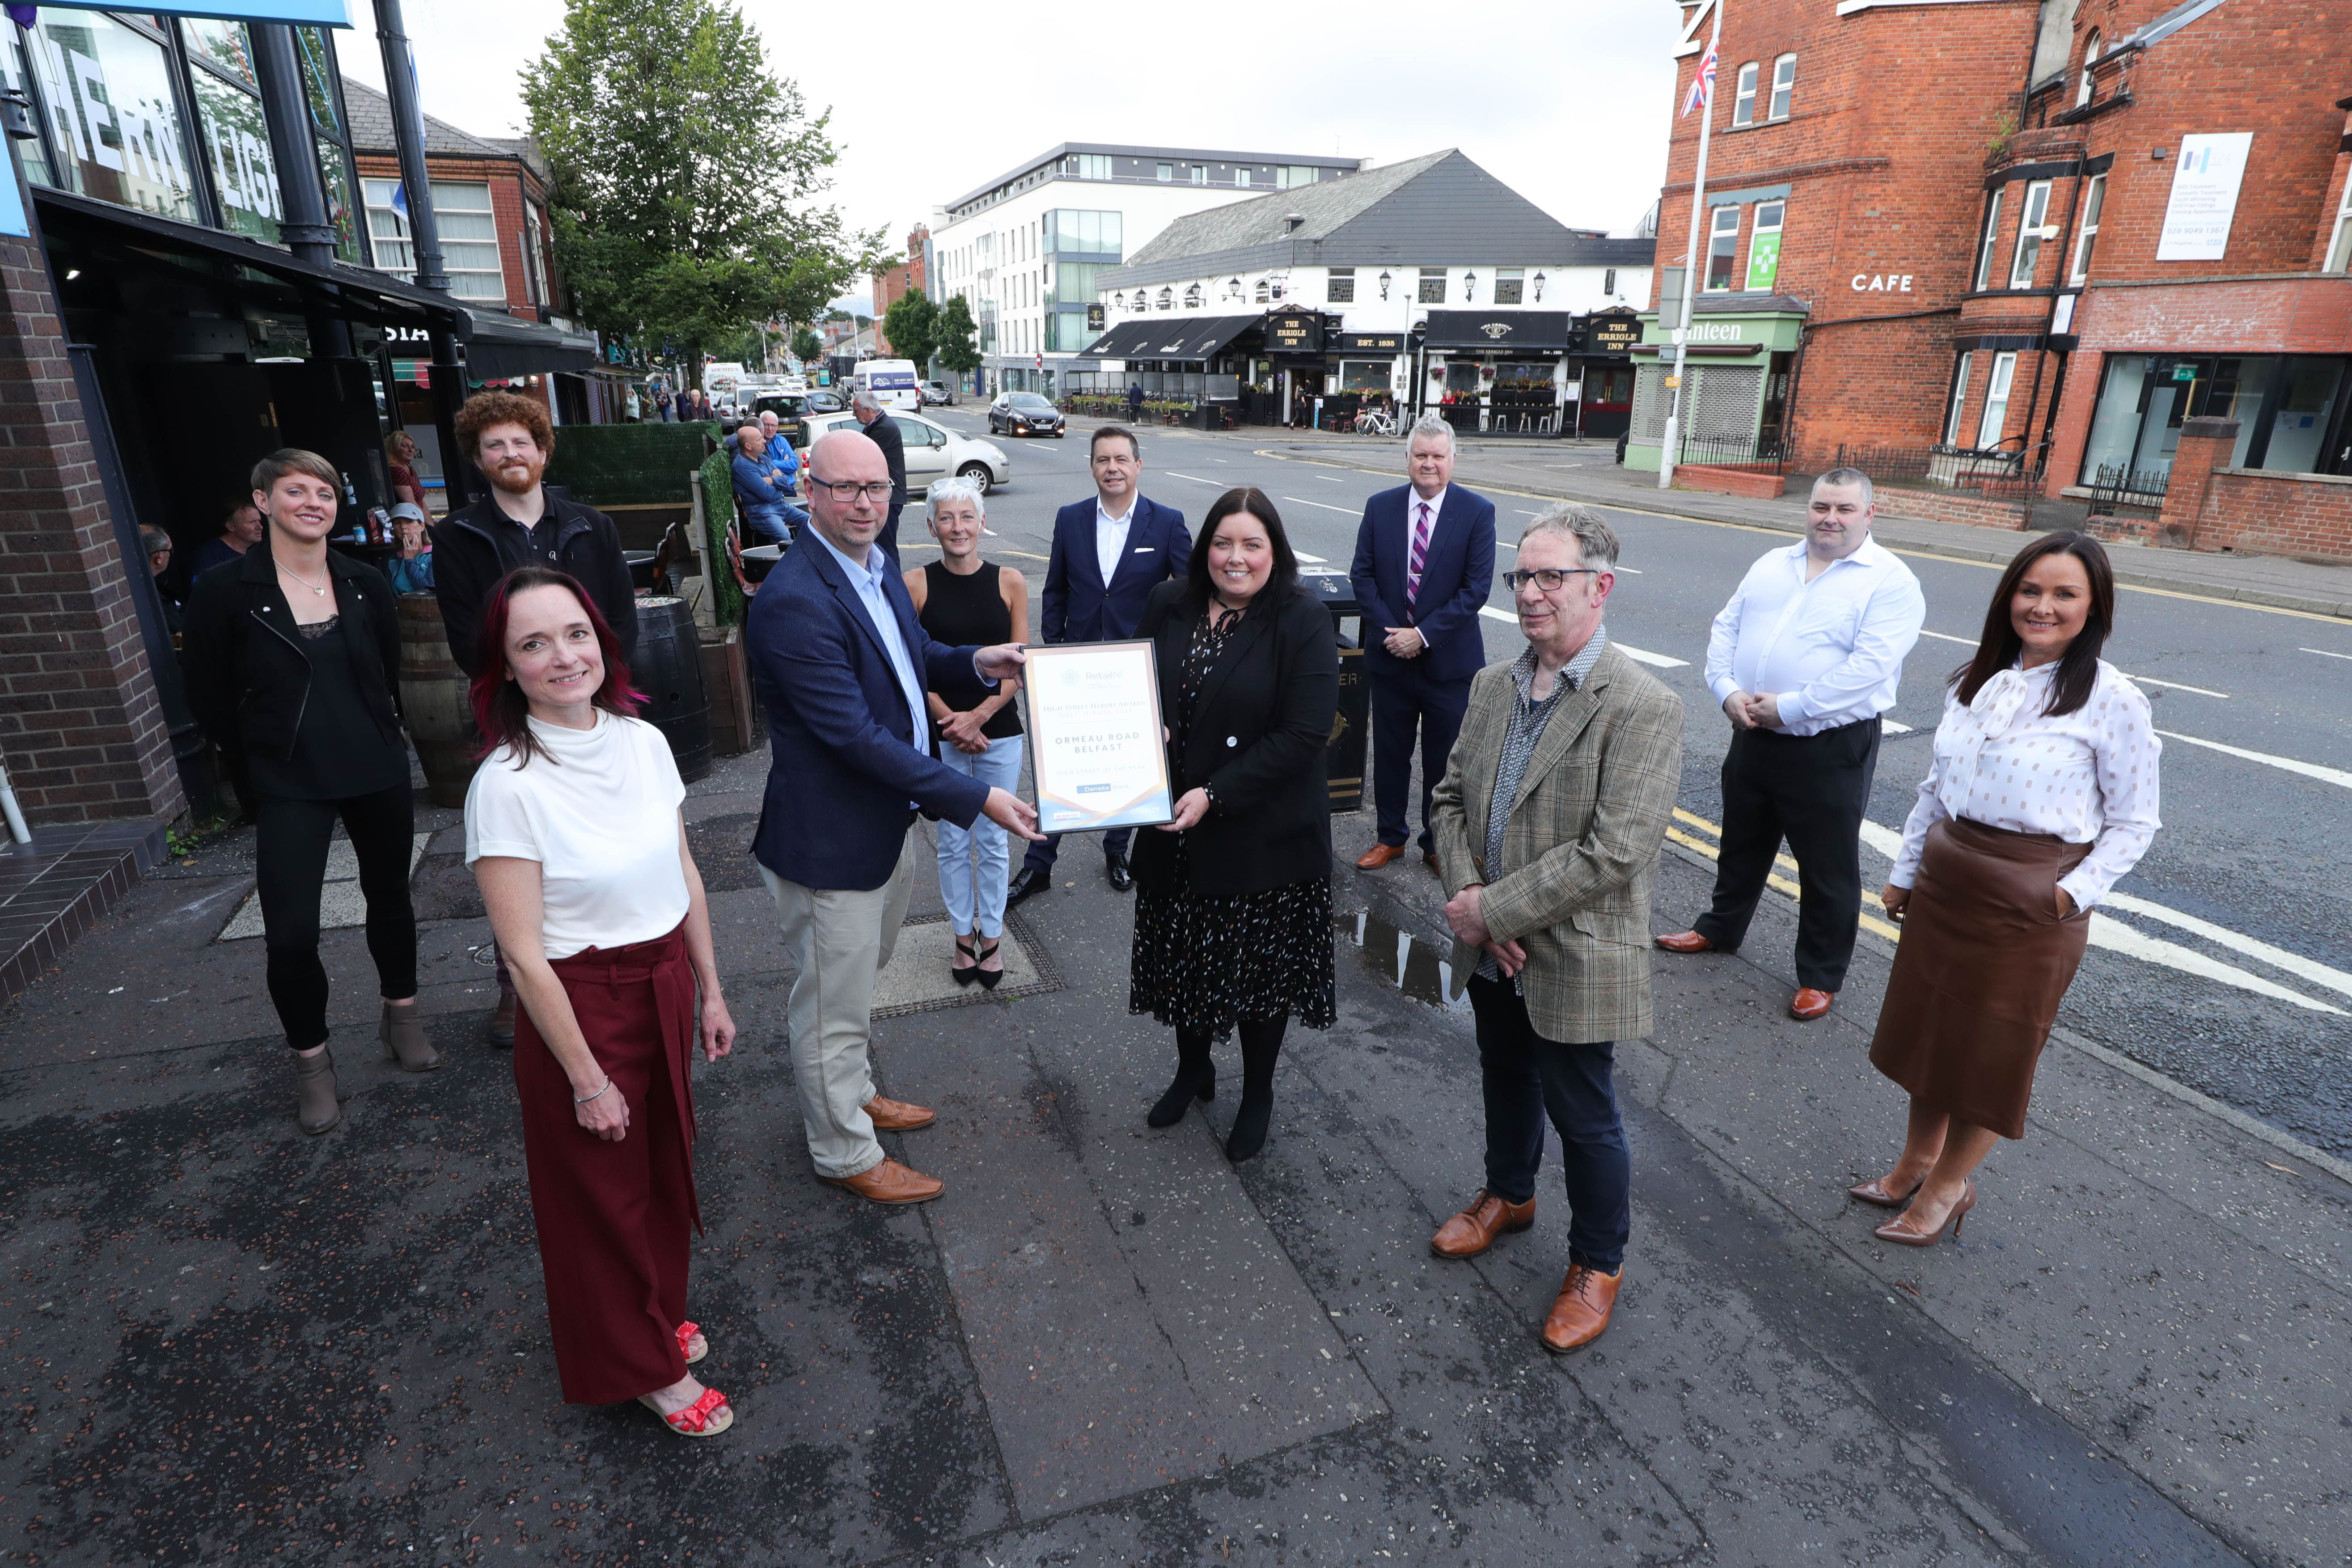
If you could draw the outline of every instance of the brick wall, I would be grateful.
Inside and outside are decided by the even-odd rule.
[[[2194,549],[2232,550],[2339,563],[2352,563],[2352,477],[2280,473],[2228,468],[2212,470],[2189,540]],[[2168,508],[2165,521],[2172,522],[2171,510]]]
[[[528,231],[524,215],[525,202],[541,207],[542,218],[541,275],[544,291],[551,301],[555,296],[552,238],[545,211],[545,194],[535,178],[518,160],[478,160],[436,156],[427,158],[428,179],[488,184],[494,221],[499,241],[506,310],[521,320],[544,321],[551,308],[532,304],[523,255]],[[397,158],[362,153],[355,157],[362,179],[401,179]]]
[[[185,808],[165,726],[94,462],[46,267],[29,241],[0,237],[0,744],[20,804],[33,823],[178,815]]]

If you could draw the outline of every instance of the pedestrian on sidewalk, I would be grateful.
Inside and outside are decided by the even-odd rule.
[[[982,560],[979,551],[985,518],[985,500],[973,481],[954,476],[933,483],[927,492],[928,523],[942,558],[903,575],[919,625],[929,638],[950,647],[1027,643],[1027,590],[1021,572]],[[1002,982],[1004,965],[999,950],[1006,903],[1009,842],[1005,828],[982,816],[968,830],[942,817],[935,826],[940,885],[956,945],[950,971],[957,984],[992,990]],[[927,693],[933,752],[947,765],[990,787],[1015,792],[1022,769],[1024,728],[1015,699],[1020,683],[1008,678],[981,700],[960,708],[938,692]]]
[[[1444,773],[1475,675],[1486,664],[1478,613],[1491,592],[1496,554],[1496,515],[1490,500],[1451,483],[1456,451],[1454,427],[1433,414],[1414,423],[1407,442],[1409,485],[1376,493],[1366,501],[1349,574],[1351,587],[1362,610],[1365,669],[1370,683],[1378,842],[1356,862],[1359,869],[1378,869],[1405,855],[1408,798],[1416,738],[1422,756],[1421,847],[1424,862],[1436,870],[1431,820],[1433,791]]]
[[[894,562],[877,546],[893,488],[884,454],[865,434],[845,429],[824,434],[810,449],[812,519],[807,537],[762,584],[751,609],[747,643],[768,700],[772,765],[753,847],[795,965],[787,1018],[795,1083],[817,1178],[881,1204],[918,1203],[939,1195],[944,1184],[886,1156],[875,1134],[930,1125],[934,1112],[877,1094],[870,1068],[871,1006],[877,975],[889,963],[909,900],[917,861],[908,831],[919,810],[966,830],[982,816],[1026,838],[1035,838],[1036,811],[1006,789],[989,785],[931,755],[927,691],[935,687],[956,704],[975,702],[1021,670],[1023,652],[1014,645],[947,647],[924,633]]]
[[[1117,641],[1135,637],[1147,598],[1156,584],[1185,578],[1192,548],[1181,511],[1140,495],[1139,438],[1132,429],[1105,424],[1090,437],[1090,471],[1097,487],[1097,497],[1060,508],[1055,518],[1042,604],[1042,638],[1047,644]],[[1061,836],[1054,833],[1031,845],[1007,897],[1010,905],[1051,889]],[[1114,890],[1126,891],[1134,884],[1129,860],[1132,830],[1121,826],[1102,833],[1107,878]]]
[[[2021,1139],[2039,1056],[2086,946],[2092,908],[2140,860],[2158,828],[2158,741],[2147,698],[2099,654],[2114,626],[2114,577],[2105,551],[2093,537],[2073,531],[2049,534],[2021,550],[1997,585],[1974,656],[1953,673],[1933,755],[1882,898],[1903,932],[1872,1045],[1871,1062],[1911,1095],[1906,1147],[1887,1176],[1850,1189],[1853,1197],[1883,1207],[1909,1206],[1874,1234],[1900,1245],[1932,1246],[1948,1224],[1955,1237],[1978,1197],[1971,1174],[2000,1138]]]
[[[1228,490],[1211,506],[1183,579],[1153,588],[1135,633],[1152,641],[1175,799],[1173,821],[1144,834],[1137,850],[1129,1013],[1149,1014],[1177,1029],[1178,1074],[1146,1119],[1151,1127],[1173,1126],[1193,1101],[1213,1098],[1213,1044],[1240,1033],[1245,1082],[1225,1149],[1235,1163],[1259,1153],[1270,1127],[1274,1074],[1289,1016],[1309,1028],[1328,1028],[1335,1019],[1327,742],[1338,703],[1338,653],[1321,602],[1300,586],[1297,559],[1272,501],[1255,487]]]
[[[184,616],[184,662],[189,704],[213,742],[227,753],[256,824],[256,876],[264,924],[268,990],[297,1062],[299,1126],[316,1135],[340,1122],[340,1099],[326,1015],[331,983],[320,957],[320,897],[333,827],[341,821],[355,855],[366,911],[365,936],[383,1001],[378,1037],[404,1071],[428,1071],[439,1062],[416,1017],[416,931],[408,883],[415,826],[408,758],[398,713],[399,634],[394,596],[381,571],[328,548],[338,513],[341,478],[334,464],[316,453],[287,447],[264,458],[252,471],[253,503],[265,518],[265,538],[233,564],[201,577]]]
[[[721,993],[704,890],[685,836],[683,784],[663,733],[637,718],[616,636],[572,577],[548,568],[523,567],[499,581],[480,617],[487,655],[472,683],[472,709],[488,751],[467,792],[465,849],[523,1002],[512,1058],[552,1342],[565,1400],[578,1404],[645,1403],[683,1436],[711,1436],[731,1426],[732,1410],[687,1370],[709,1347],[687,1312],[688,1230],[701,1231],[693,1175],[692,1048],[712,1062],[728,1054],[736,1032]]]
[[[1799,868],[1800,909],[1790,1016],[1804,1021],[1825,1016],[1842,986],[1858,932],[1861,904],[1859,836],[1874,781],[1884,713],[1895,706],[1904,660],[1920,636],[1925,595],[1910,569],[1869,536],[1875,512],[1872,481],[1859,470],[1838,468],[1819,477],[1811,491],[1806,540],[1761,556],[1712,624],[1705,678],[1733,728],[1721,772],[1722,832],[1712,907],[1686,931],[1655,938],[1658,947],[1678,953],[1736,951],[1743,941],[1784,837]]]
[[[1128,415],[1128,423],[1131,426],[1139,423],[1146,394],[1139,382],[1131,382],[1125,395]]]
[[[884,455],[893,489],[884,525],[876,542],[889,558],[893,571],[897,570],[898,556],[898,543],[899,517],[908,494],[902,430],[867,389],[858,386],[852,392],[852,412],[866,435]]]
[[[497,650],[483,650],[478,639],[482,613],[494,585],[511,571],[530,564],[562,571],[581,584],[617,637],[624,663],[634,655],[637,626],[633,579],[613,520],[590,506],[549,496],[541,480],[554,446],[554,430],[542,404],[520,395],[495,391],[475,395],[461,406],[454,425],[457,447],[490,483],[488,494],[448,513],[433,529],[436,590],[453,660],[471,678]],[[492,946],[500,996],[485,1031],[493,1045],[512,1045],[517,1002],[511,973]]]
[[[1469,994],[1475,1017],[1486,1126],[1486,1187],[1438,1230],[1430,1246],[1440,1258],[1466,1258],[1485,1252],[1500,1234],[1531,1227],[1547,1113],[1559,1134],[1570,1215],[1568,1274],[1540,1331],[1546,1348],[1561,1352],[1592,1342],[1608,1327],[1622,1282],[1630,1230],[1630,1160],[1612,1081],[1614,1044],[1654,1032],[1646,931],[1654,871],[1681,781],[1682,701],[1611,644],[1602,622],[1620,544],[1612,528],[1589,507],[1559,502],[1526,529],[1507,581],[1528,647],[1514,662],[1490,666],[1476,679],[1460,739],[1436,795],[1436,834],[1447,920],[1457,942],[1452,959],[1453,994]]]

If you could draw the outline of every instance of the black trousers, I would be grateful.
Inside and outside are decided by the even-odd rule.
[[[1442,778],[1466,708],[1472,678],[1441,681],[1424,674],[1427,654],[1374,675],[1370,681],[1374,787],[1378,839],[1381,844],[1402,847],[1408,840],[1408,794],[1417,729],[1423,772],[1421,847],[1425,854],[1434,848],[1428,824],[1434,786]]]
[[[1794,966],[1799,985],[1835,994],[1842,986],[1858,932],[1862,892],[1858,840],[1874,775],[1882,727],[1875,717],[1805,738],[1759,729],[1735,731],[1722,767],[1723,832],[1712,908],[1695,922],[1694,930],[1721,949],[1736,949],[1743,940],[1784,838],[1799,868],[1800,912]]]
[[[1516,1205],[1535,1197],[1547,1114],[1559,1136],[1570,1223],[1569,1237],[1570,1261],[1612,1273],[1621,1267],[1630,1235],[1630,1156],[1613,1089],[1613,1042],[1571,1044],[1549,1040],[1535,1031],[1523,999],[1509,982],[1472,977],[1466,987],[1475,1013],[1486,1124],[1486,1188],[1492,1194]]]
[[[333,826],[340,818],[353,847],[367,910],[366,938],[383,998],[398,1001],[416,994],[416,931],[408,882],[414,828],[414,801],[405,782],[393,789],[343,800],[299,800],[263,795],[257,801],[257,877],[265,929],[268,989],[290,1047],[305,1050],[326,1042],[329,981],[319,954],[321,891]]]
[[[905,502],[901,500],[894,500],[888,507],[885,522],[875,542],[896,563],[899,560],[898,539],[899,521]]]
[[[1049,876],[1056,862],[1062,833],[1047,834],[1043,839],[1029,843],[1024,855],[1024,868]],[[1101,836],[1107,858],[1112,853],[1127,853],[1134,830],[1126,826],[1105,830]]]

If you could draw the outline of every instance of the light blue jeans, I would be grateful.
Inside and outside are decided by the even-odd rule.
[[[992,940],[1001,936],[1008,884],[1009,837],[1004,827],[982,816],[967,831],[942,818],[936,823],[939,868],[942,899],[953,931]],[[1017,787],[1024,756],[1024,736],[992,738],[985,753],[966,753],[943,742],[938,749],[940,761],[985,785],[1013,791]]]

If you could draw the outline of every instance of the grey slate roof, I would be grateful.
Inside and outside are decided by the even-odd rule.
[[[355,152],[393,155],[396,151],[390,104],[385,95],[347,77],[343,81]],[[535,151],[526,154],[520,141],[496,141],[473,135],[427,114],[424,119],[426,154],[512,160],[520,157],[537,158]]]
[[[1223,271],[1288,266],[1510,265],[1539,263],[1639,267],[1651,263],[1654,240],[1615,240],[1562,225],[1454,148],[1341,178],[1276,193],[1178,218],[1120,268],[1097,279],[1102,288],[1135,287]]]

